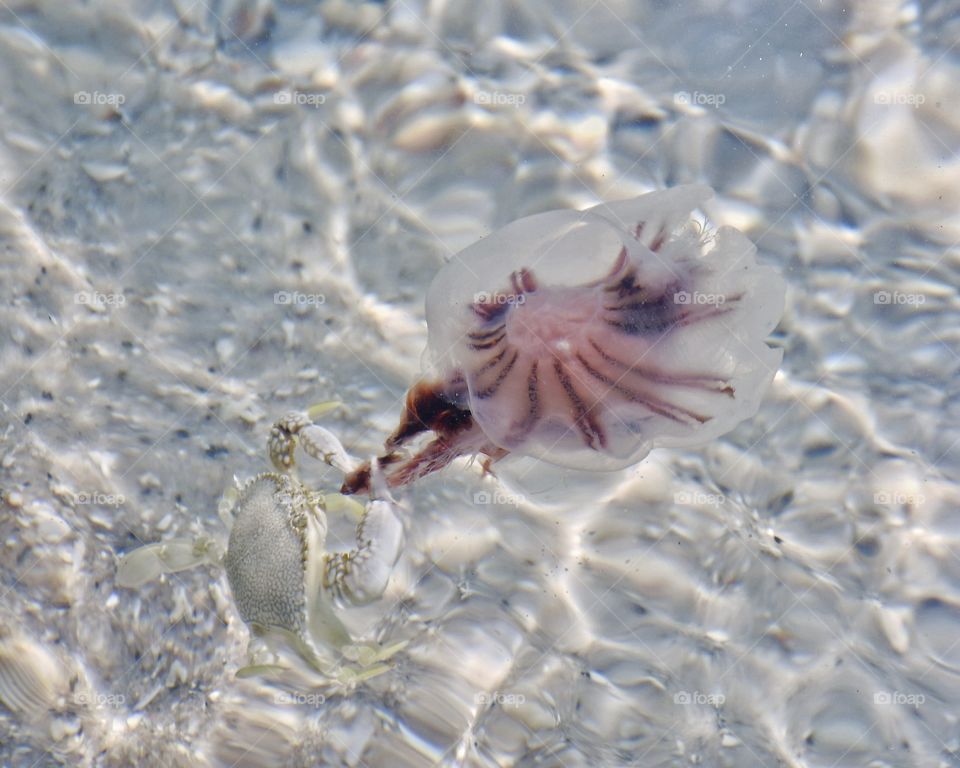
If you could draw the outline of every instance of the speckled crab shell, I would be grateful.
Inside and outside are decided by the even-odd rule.
[[[283,629],[301,637],[307,637],[308,595],[318,594],[323,560],[322,556],[326,533],[326,518],[318,512],[298,482],[285,475],[264,473],[248,481],[241,489],[234,510],[234,517],[224,563],[238,611],[246,623]]]

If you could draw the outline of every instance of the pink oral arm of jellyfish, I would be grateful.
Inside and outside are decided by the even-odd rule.
[[[712,440],[755,414],[783,356],[764,342],[784,312],[785,283],[775,269],[755,263],[755,246],[733,227],[722,227],[706,235],[690,214],[713,194],[707,186],[687,185],[581,211],[554,211],[517,220],[453,257],[434,279],[426,298],[429,335],[427,373],[408,392],[403,413],[378,462],[390,486],[403,486],[445,467],[458,456],[483,454],[486,467],[511,453],[534,456],[562,466],[608,471],[641,461],[653,447],[689,447]],[[371,465],[368,461],[346,476],[343,493],[369,491]]]

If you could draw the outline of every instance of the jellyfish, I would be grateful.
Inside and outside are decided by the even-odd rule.
[[[461,455],[484,455],[486,467],[510,454],[532,456],[557,466],[612,471],[640,462],[654,447],[689,448],[715,439],[754,415],[783,358],[764,341],[780,320],[784,308],[785,283],[774,267],[757,265],[755,245],[729,225],[709,232],[691,215],[713,192],[704,185],[685,185],[579,211],[557,210],[519,219],[455,255],[435,276],[426,299],[428,338],[423,377],[408,392],[401,417],[378,462],[391,486],[404,485],[442,468]],[[343,492],[358,492],[369,488],[369,462],[347,476]]]

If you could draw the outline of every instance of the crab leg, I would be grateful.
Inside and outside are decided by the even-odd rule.
[[[136,588],[164,574],[171,574],[190,569],[203,564],[219,564],[223,557],[223,550],[210,539],[205,537],[194,539],[179,538],[145,545],[125,554],[118,565],[116,580],[118,586],[129,588]]]

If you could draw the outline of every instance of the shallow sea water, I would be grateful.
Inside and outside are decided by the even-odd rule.
[[[0,414],[0,764],[127,766],[960,766],[960,425],[958,415],[960,214],[960,5],[956,2],[466,2],[310,3],[263,0],[6,2],[0,6]],[[223,531],[215,506],[226,484],[267,469],[265,441],[271,423],[286,412],[336,397],[346,406],[323,420],[356,455],[374,454],[395,423],[427,338],[422,299],[434,274],[452,254],[515,218],[555,208],[580,208],[690,181],[711,184],[710,220],[739,227],[788,281],[787,310],[771,340],[785,360],[757,416],[699,450],[657,450],[636,467],[613,473],[579,473],[522,460],[501,462],[493,479],[465,459],[402,492],[407,543],[384,599],[343,616],[360,638],[409,642],[388,672],[344,692],[305,679],[237,678],[249,639],[222,571],[200,567],[128,591],[114,584],[118,556],[145,542]],[[304,472],[316,487],[337,487],[339,475],[321,466]]]

